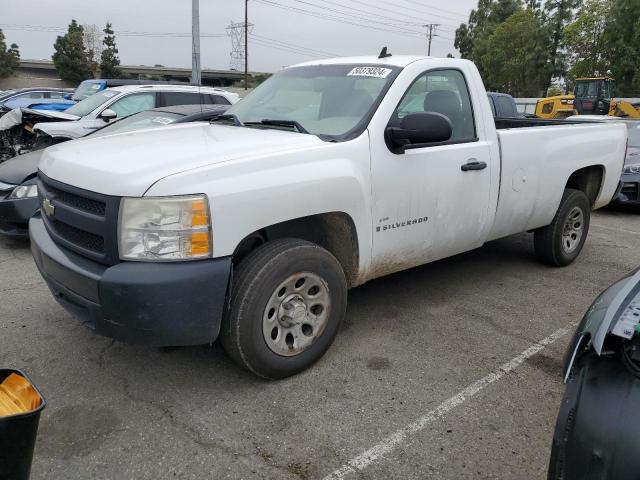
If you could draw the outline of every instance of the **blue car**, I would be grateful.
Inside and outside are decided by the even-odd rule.
[[[66,97],[69,96],[71,91],[67,89],[46,87],[33,87],[29,88],[16,89],[0,92],[0,116],[9,111],[15,108],[40,103],[54,103],[67,102]]]
[[[622,186],[620,193],[613,201],[616,204],[640,207],[640,120],[608,116],[585,115],[570,116],[566,120],[591,122],[596,121],[609,121],[622,122],[627,126],[628,136],[627,154],[625,160],[623,173],[621,178]]]

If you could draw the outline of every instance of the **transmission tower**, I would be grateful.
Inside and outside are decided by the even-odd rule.
[[[232,46],[230,56],[230,69],[235,70],[242,70],[245,66],[245,29],[247,34],[251,32],[254,26],[252,23],[240,22],[231,22],[227,28],[226,27],[227,34],[231,40]]]

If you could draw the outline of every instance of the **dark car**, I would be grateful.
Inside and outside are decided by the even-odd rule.
[[[517,106],[513,97],[509,94],[494,92],[487,92],[487,94],[494,118],[521,118],[525,116],[517,110]]]
[[[628,147],[622,179],[622,189],[615,201],[621,204],[640,206],[640,121],[637,120],[633,121],[626,121],[628,128]]]
[[[591,122],[598,121],[612,121],[626,123],[628,134],[628,144],[623,173],[621,178],[622,186],[621,190],[618,196],[614,199],[614,203],[631,206],[640,207],[640,120],[608,116],[584,115],[577,115],[566,118],[566,120]]]
[[[552,445],[548,476],[548,480],[564,480],[595,478],[603,480],[634,480],[640,478],[640,443],[637,439],[640,426],[638,408],[640,401],[640,269],[613,284],[598,297],[585,314],[566,352],[563,371],[566,387],[559,411]]]
[[[0,164],[0,234],[16,237],[28,237],[28,220],[38,209],[36,178],[38,163],[44,150],[39,150],[13,158]],[[172,124],[199,121],[208,121],[227,111],[228,105],[179,105],[181,106],[164,107],[141,112],[112,123],[82,138],[91,138],[98,136],[129,132]]]

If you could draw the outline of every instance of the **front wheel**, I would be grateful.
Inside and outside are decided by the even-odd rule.
[[[226,351],[237,363],[259,376],[272,379],[288,377],[304,370],[321,358],[333,341],[345,313],[347,300],[347,285],[342,267],[331,253],[315,244],[297,239],[280,239],[268,243],[251,252],[239,265],[233,282],[230,305],[222,329],[221,342]]]
[[[586,240],[590,223],[590,204],[588,198],[581,190],[566,188],[559,207],[551,224],[535,231],[534,238],[535,251],[539,260],[553,266],[566,266],[573,262],[581,251]]]

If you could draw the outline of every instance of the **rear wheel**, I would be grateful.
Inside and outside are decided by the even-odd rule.
[[[346,310],[347,288],[345,276],[341,266],[334,256],[326,250],[310,242],[294,239],[280,239],[266,244],[253,251],[239,264],[232,288],[230,308],[223,325],[221,341],[228,354],[239,364],[259,376],[272,379],[288,377],[304,370],[321,358],[333,341]]]
[[[535,231],[534,238],[535,251],[539,260],[553,266],[567,266],[575,260],[581,251],[587,236],[590,222],[590,204],[588,199],[582,191],[574,189],[565,189],[559,208],[551,224]]]

